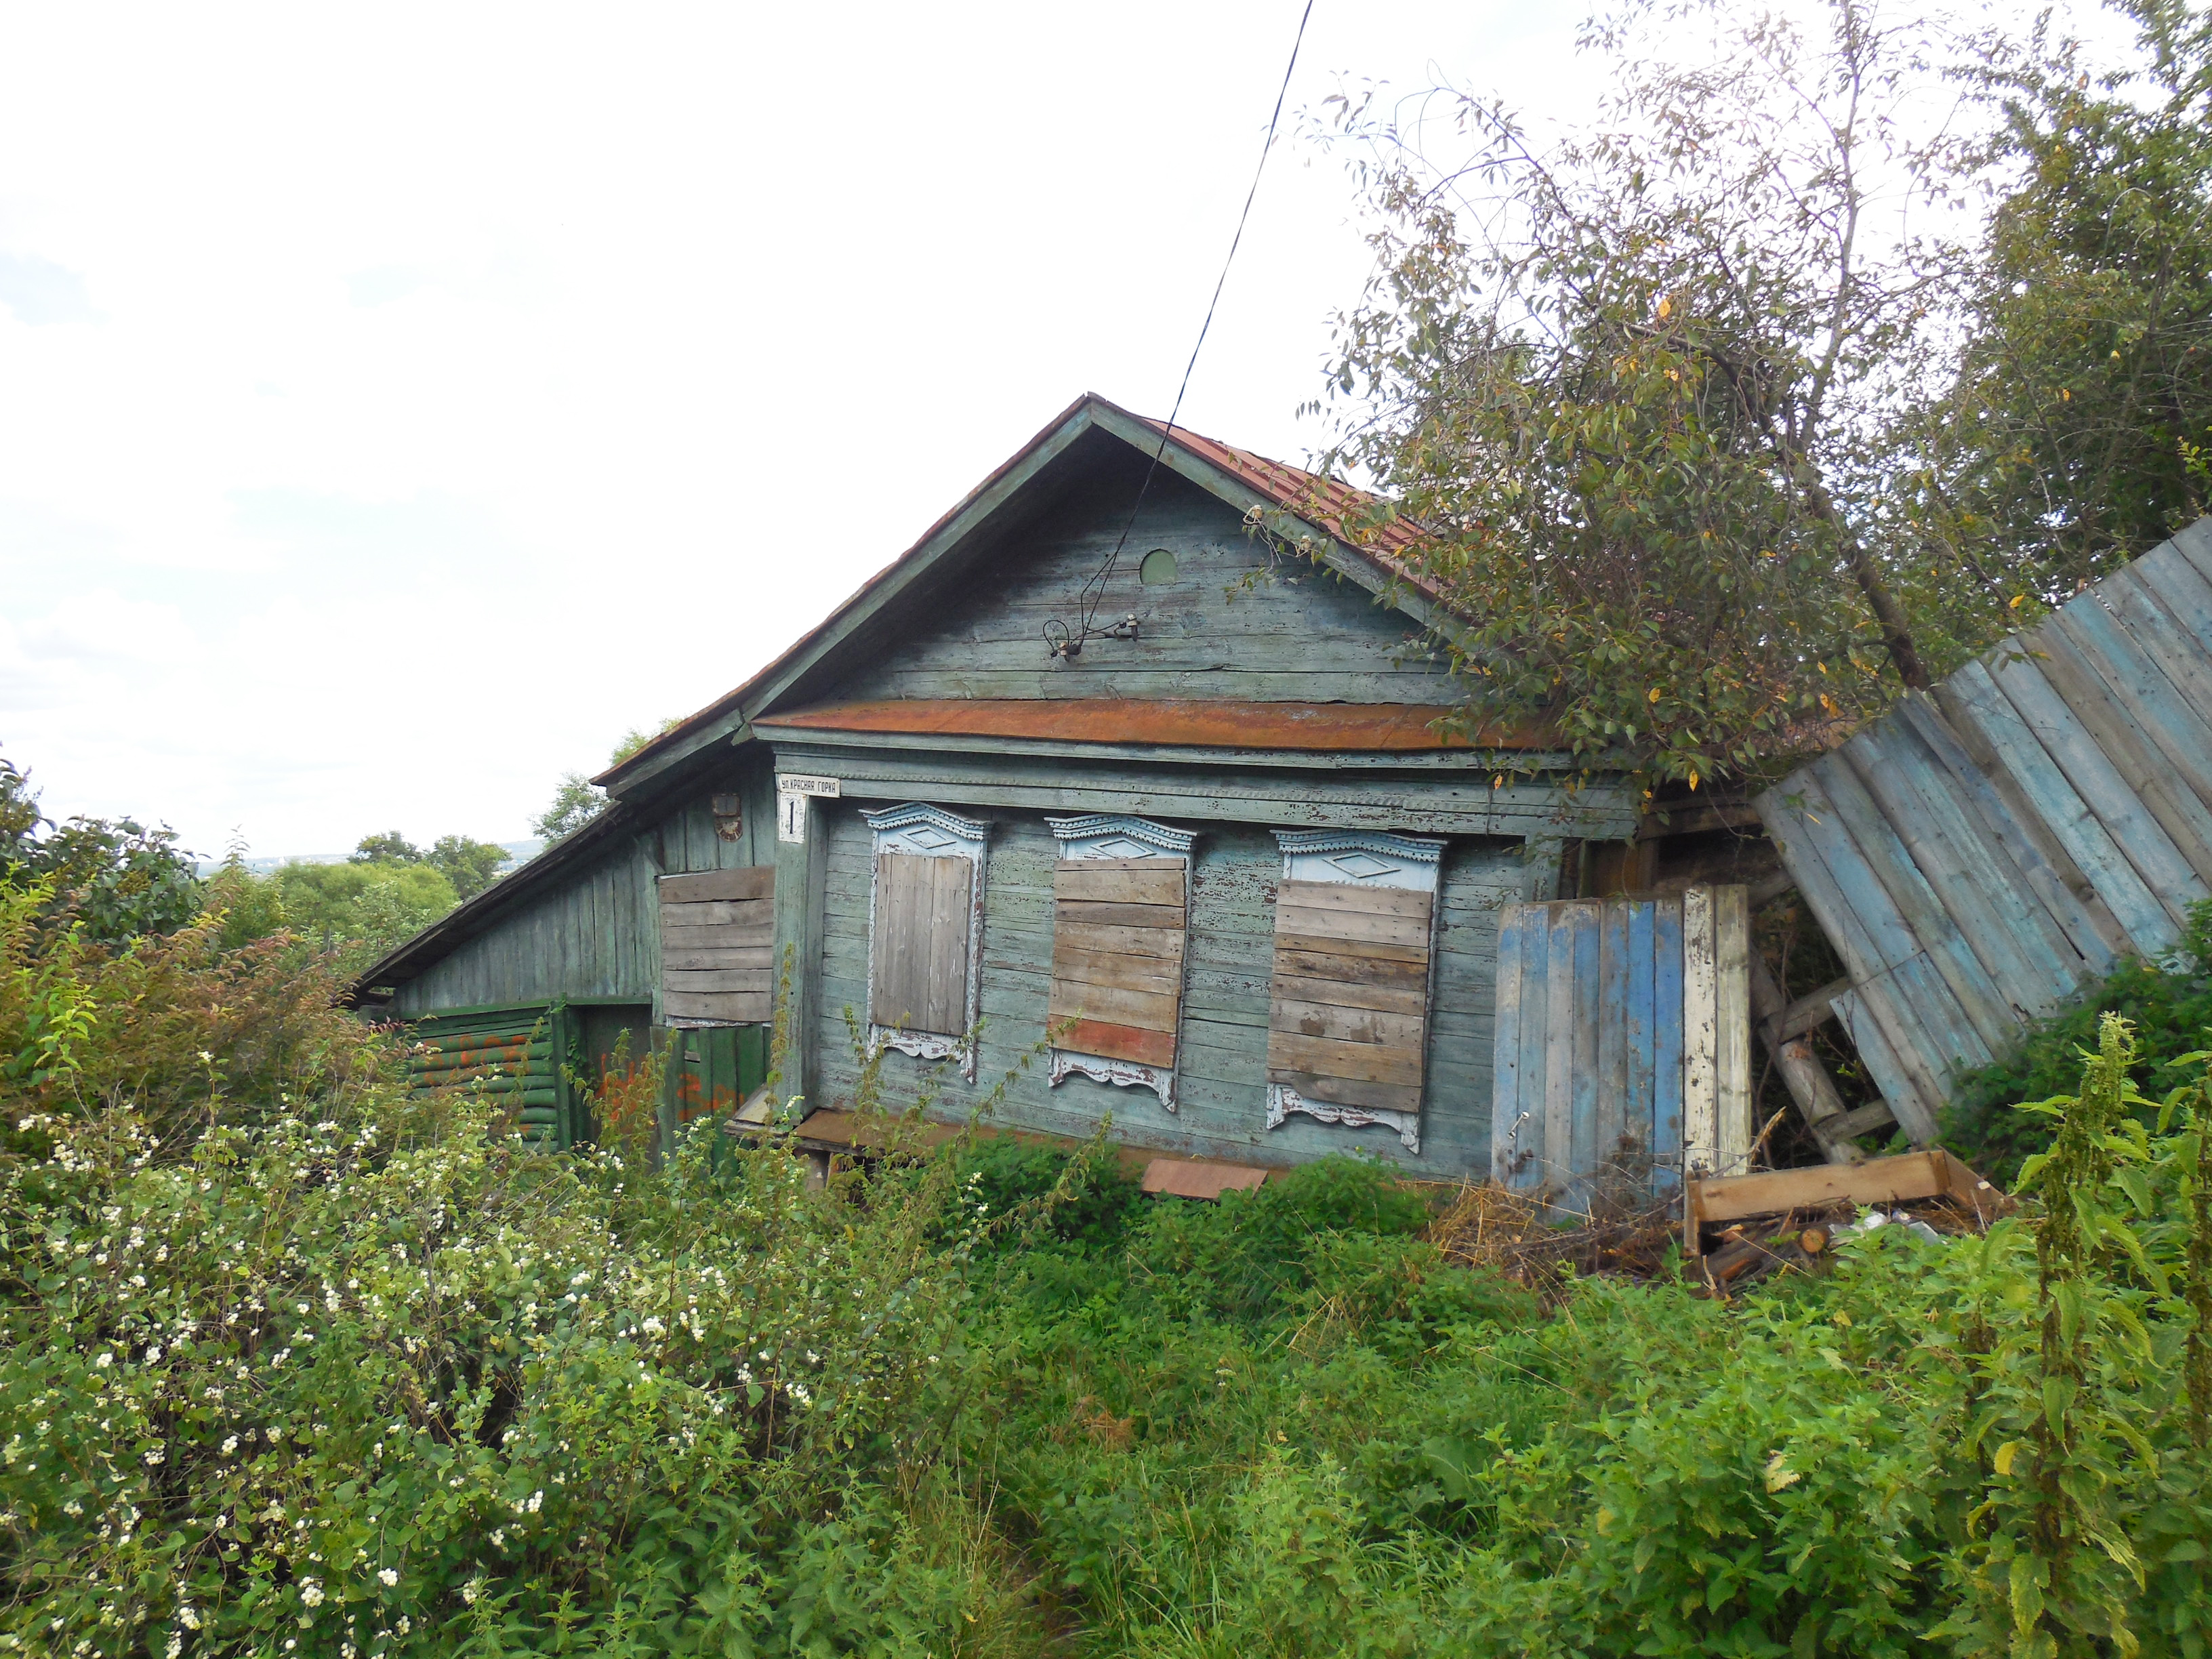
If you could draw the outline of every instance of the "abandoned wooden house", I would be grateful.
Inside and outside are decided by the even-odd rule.
[[[1601,779],[1570,788],[1565,757],[1470,741],[1437,728],[1456,691],[1428,636],[1431,599],[1379,550],[1353,545],[1340,518],[1355,491],[1084,397],[817,627],[759,673],[599,778],[611,802],[598,817],[375,964],[357,988],[362,1006],[463,1042],[454,1063],[508,1056],[526,1121],[564,1142],[588,1132],[571,1073],[676,1033],[687,1101],[720,1112],[759,1083],[780,982],[793,1036],[781,1092],[804,1097],[811,1140],[839,1144],[864,1049],[881,1049],[890,1104],[933,1089],[933,1115],[957,1122],[1024,1059],[994,1118],[1001,1127],[1081,1138],[1107,1113],[1125,1145],[1263,1168],[1355,1148],[1437,1178],[1490,1171],[1500,910],[1516,902],[1655,873],[1630,793]],[[1725,812],[1679,823],[1677,888],[1734,847]],[[1662,1087],[1611,1129],[1680,1144]]]

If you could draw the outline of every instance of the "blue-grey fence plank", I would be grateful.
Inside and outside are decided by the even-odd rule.
[[[1655,1036],[1652,1079],[1652,1144],[1655,1184],[1663,1190],[1678,1186],[1683,1154],[1683,1091],[1684,1032],[1680,1013],[1682,1006],[1683,935],[1680,902],[1651,905],[1651,953]]]
[[[2191,903],[2212,891],[2212,520],[2208,518],[2073,599],[2036,627],[1959,670],[1930,696],[1910,695],[1897,710],[1762,795],[1756,804],[1785,864],[1846,965],[1853,987],[1834,1006],[1901,1127],[1925,1140],[1956,1074],[2008,1049],[2029,1022],[2047,1015],[2128,952],[2154,958],[2173,947]]]
[[[1815,768],[1842,824],[1896,910],[1899,919],[1938,972],[1967,1026],[1985,1042],[2002,1042],[2013,1025],[2008,1002],[1967,945],[1961,932],[1914,862],[1906,846],[1843,753],[1826,757]]]
[[[1601,1158],[1610,1158],[1629,1128],[1632,1121],[1627,1079],[1629,904],[1619,899],[1607,901],[1601,908],[1599,925],[1597,995],[1605,1008],[1598,1021],[1596,1140]],[[1648,1143],[1648,1132],[1637,1136],[1639,1142]]]
[[[2039,817],[2120,921],[2131,951],[2148,954],[2170,933],[2170,917],[2098,817],[2040,742],[2033,727],[2000,690],[1986,665],[1973,661],[1952,678],[1977,726],[2033,801]]]
[[[1502,915],[1497,948],[1493,1031],[1493,1098],[1518,1101],[1521,1097],[1521,1013],[1523,984],[1522,940],[1528,926],[1525,912],[1510,906]],[[1513,1119],[1493,1106],[1492,1174],[1498,1180],[1511,1182],[1522,1147],[1520,1132],[1526,1121]]]
[[[2048,1012],[2072,989],[2080,957],[2039,905],[2016,903],[2005,890],[2015,872],[1959,798],[1939,783],[1942,764],[1925,746],[1912,725],[1881,721],[1844,748],[1844,755],[1906,847],[1939,902],[1959,910],[1961,935],[2008,1006],[2008,1012]]]
[[[2212,655],[2197,659],[2180,653],[2182,638],[2146,592],[2125,592],[2109,596],[2109,604],[2065,606],[2055,620],[2057,626],[2112,685],[2116,697],[2133,712],[2163,756],[2201,799],[2212,799],[2212,724],[2184,690],[2183,681],[2197,680],[2207,708],[2212,708]],[[2137,638],[2138,624],[2150,637]]]
[[[1572,1136],[1570,1166],[1578,1173],[1596,1169],[1607,1150],[1601,1145],[1598,1129],[1601,1000],[1599,973],[1601,905],[1585,902],[1571,907],[1569,925],[1572,936],[1574,1011],[1572,1031],[1574,1084],[1571,1092]]]
[[[1521,1105],[1527,1109],[1527,1117],[1520,1121],[1521,1145],[1531,1153],[1522,1170],[1523,1184],[1540,1185],[1551,1152],[1547,1139],[1548,1081],[1546,1072],[1550,1013],[1547,973],[1551,946],[1547,912],[1525,912],[1522,953],[1524,983],[1522,1018]]]
[[[2002,660],[1991,672],[1992,678],[2104,827],[2177,927],[2185,923],[2188,902],[2206,896],[2203,883],[2133,786],[2086,729],[2079,714],[2056,693],[2037,661],[2016,659]],[[2036,639],[2039,652],[2048,645],[2040,629]]]
[[[1930,699],[1908,693],[1893,717],[1912,729],[1942,769],[1930,780],[1931,787],[1949,792],[1972,809],[1973,818],[2019,877],[2001,882],[2008,898],[2021,896],[2014,889],[2025,888],[2076,959],[2075,974],[2097,977],[2110,972],[2127,947],[2124,930],[2083,872],[2075,866],[2001,766],[1985,772],[1948,716]]]
[[[1579,1203],[1592,1176],[1616,1164],[1632,1179],[1647,1179],[1662,1190],[1677,1187],[1683,1151],[1684,982],[1682,902],[1678,897],[1510,903],[1500,918],[1498,1042],[1493,1066],[1492,1170],[1498,1178],[1526,1189],[1547,1188],[1569,1205]],[[1723,1016],[1747,1022],[1748,1007],[1737,1007]]]
[[[2212,871],[2212,813],[2186,779],[2185,770],[2164,754],[2148,722],[2155,719],[2156,700],[2129,700],[2120,693],[2127,678],[2092,647],[2085,646],[2068,612],[2077,609],[2071,605],[2055,615],[2039,635],[2041,678],[2078,720],[2084,732],[2110,762],[2199,883]],[[2084,617],[2102,607],[2081,607]]]

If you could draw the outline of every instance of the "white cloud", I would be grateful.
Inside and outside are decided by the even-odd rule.
[[[11,8],[0,21],[0,739],[45,780],[52,807],[167,816],[207,848],[240,823],[264,852],[343,848],[372,828],[514,838],[565,769],[595,765],[624,729],[702,705],[775,654],[1085,388],[1164,413],[1228,243],[1298,11],[1296,3],[1219,4],[523,7]],[[1291,458],[1322,438],[1291,413],[1316,388],[1329,310],[1354,298],[1367,266],[1341,171],[1286,145],[1274,158],[1183,414],[1193,428]],[[1576,11],[1495,0],[1360,7],[1318,5],[1289,108],[1316,105],[1338,70],[1422,84],[1432,62],[1546,109],[1588,95],[1570,53]]]

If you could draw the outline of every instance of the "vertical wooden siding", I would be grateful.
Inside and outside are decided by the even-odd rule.
[[[1518,842],[1455,841],[1445,860],[1420,1154],[1408,1154],[1389,1127],[1350,1130],[1294,1116],[1279,1130],[1265,1127],[1267,1048],[1280,849],[1270,834],[1248,826],[1206,824],[1193,857],[1175,1114],[1142,1091],[1121,1090],[1077,1075],[1051,1088],[1039,1063],[1014,1079],[994,1122],[1081,1138],[1110,1111],[1119,1134],[1164,1149],[1249,1161],[1286,1162],[1356,1149],[1440,1178],[1486,1169],[1489,1159],[1492,977],[1499,906],[1522,895],[1528,876]],[[909,1104],[933,1073],[938,1115],[957,1122],[1032,1050],[1047,1029],[1054,945],[1054,872],[1059,846],[1039,817],[1010,812],[997,816],[986,881],[981,1010],[986,1020],[975,1082],[894,1052],[881,1072],[890,1104]],[[812,1035],[820,1066],[819,1104],[849,1103],[858,1073],[844,1010],[866,1018],[871,839],[854,802],[823,802],[823,831],[828,836],[823,994]]]
[[[1498,933],[1492,1172],[1516,1187],[1571,1189],[1610,1164],[1642,1180],[1647,1166],[1656,1184],[1672,1185],[1686,1165],[1725,1170],[1741,1163],[1751,1144],[1748,1000],[1748,916],[1742,887],[1692,889],[1681,898],[1554,902],[1508,905]]]
[[[1896,710],[1760,797],[1756,805],[1785,865],[1847,966],[1852,987],[1832,1005],[1898,1121],[1917,1141],[1930,1141],[1953,1077],[2007,1052],[2030,1022],[2051,1014],[2127,953],[2155,959],[2174,948],[2188,909],[2212,884],[2212,520],[2205,520],[2083,592],[2019,639],[1966,665],[1927,696],[1910,695]]]
[[[398,987],[391,1011],[404,1018],[449,1008],[538,1006],[562,998],[623,998],[659,1009],[660,945],[656,878],[660,874],[745,867],[769,862],[775,851],[772,781],[764,761],[738,783],[745,805],[743,830],[733,842],[717,835],[705,787],[643,832],[569,873],[559,885],[516,903],[419,975]]]

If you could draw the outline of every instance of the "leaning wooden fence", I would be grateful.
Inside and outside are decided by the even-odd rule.
[[[1693,886],[1680,896],[1507,904],[1500,917],[1493,1066],[1493,1174],[1510,1184],[1571,1195],[1607,1165],[1635,1182],[1672,1188],[1683,1174],[1741,1173],[1752,1144],[1747,889]]]
[[[2155,960],[2173,951],[2191,905],[2212,882],[2212,519],[2206,519],[2076,597],[2042,623],[1901,706],[1754,802],[1788,871],[1846,964],[1850,985],[1831,1004],[1900,1127],[1924,1145],[1957,1075],[2006,1053],[2024,1030],[2129,954]]]

